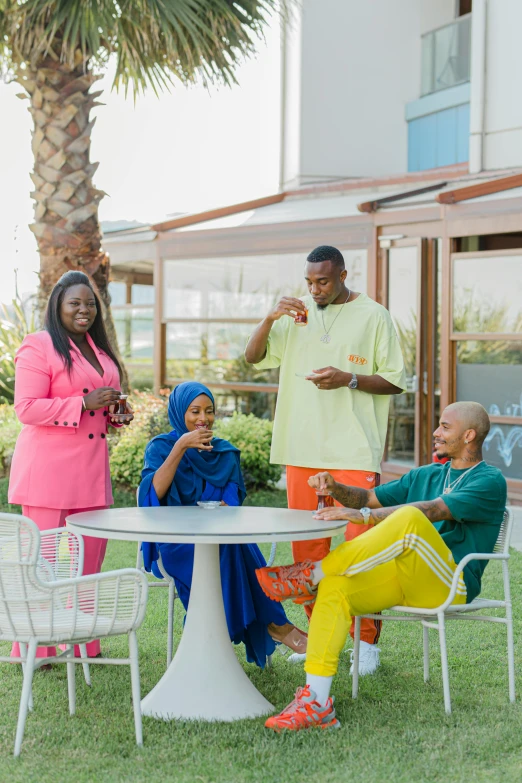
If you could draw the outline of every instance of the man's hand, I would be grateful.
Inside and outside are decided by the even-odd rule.
[[[316,511],[313,516],[314,519],[325,521],[344,520],[358,524],[365,524],[364,519],[360,511],[353,509],[331,507]]]
[[[334,367],[329,366],[321,369],[313,370],[313,375],[307,376],[306,380],[312,381],[318,389],[325,390],[332,390],[347,386],[351,379],[352,375]]]
[[[313,476],[308,479],[308,485],[312,488],[316,490],[317,494],[326,495],[330,495],[336,483],[333,477],[327,472],[321,472]]]
[[[285,315],[286,315],[292,318],[299,314],[305,315],[307,309],[301,300],[293,297],[283,297],[269,314],[268,319],[275,322]]]

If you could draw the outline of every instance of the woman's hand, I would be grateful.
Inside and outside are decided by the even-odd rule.
[[[187,432],[179,438],[175,446],[179,445],[184,451],[190,448],[196,448],[201,451],[211,451],[213,447],[210,442],[214,436],[211,430],[200,428],[195,430]]]
[[[127,402],[126,407],[128,412],[125,414],[116,414],[114,413],[117,407],[116,403],[109,406],[109,419],[112,424],[123,424],[128,426],[134,418],[134,414],[131,407]]]
[[[120,393],[119,391],[111,387],[101,387],[83,396],[85,410],[98,410],[111,405],[119,399]]]

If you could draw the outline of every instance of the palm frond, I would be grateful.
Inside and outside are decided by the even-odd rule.
[[[92,61],[104,66],[109,56],[116,56],[115,87],[127,89],[131,86],[138,94],[150,86],[156,93],[167,88],[177,79],[187,84],[198,80],[206,84],[217,82],[231,85],[235,80],[235,68],[241,59],[253,53],[256,41],[262,34],[269,17],[279,7],[285,9],[292,0],[118,0],[0,0],[0,47],[0,60],[15,68],[23,68],[24,63],[33,66],[48,57],[77,67],[80,54],[85,66]]]

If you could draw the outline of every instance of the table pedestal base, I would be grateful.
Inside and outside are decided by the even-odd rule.
[[[161,679],[153,689],[141,702],[141,710],[144,715],[166,720],[175,718],[214,721],[230,721],[261,716],[273,712],[274,708],[259,692],[250,681],[236,657],[228,632],[222,597],[218,544],[195,544],[194,567],[191,591],[184,631],[173,661]]]

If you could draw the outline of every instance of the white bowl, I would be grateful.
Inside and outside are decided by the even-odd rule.
[[[214,509],[218,508],[221,504],[221,502],[219,501],[198,501],[197,504],[199,506],[206,509]]]

